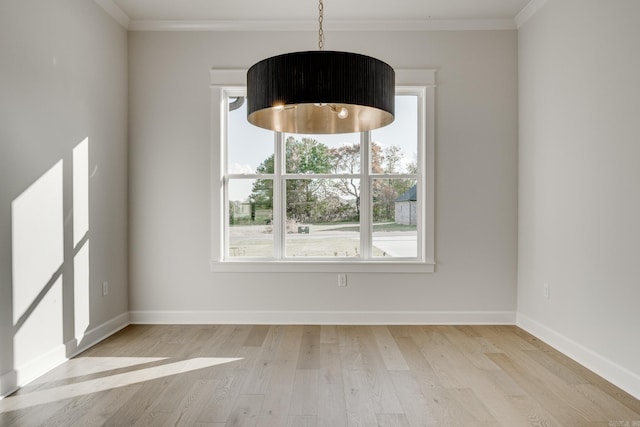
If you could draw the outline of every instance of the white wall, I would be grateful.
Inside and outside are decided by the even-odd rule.
[[[467,317],[463,319],[513,319],[516,303],[517,162],[517,36],[515,31],[457,32],[338,32],[327,34],[327,49],[354,51],[376,56],[400,69],[437,68],[436,151],[436,247],[437,273],[429,274],[386,275],[382,274],[350,274],[348,288],[338,288],[336,274],[213,274],[209,267],[209,238],[210,110],[209,69],[214,68],[246,68],[261,58],[289,51],[315,49],[317,34],[311,32],[133,32],[129,34],[130,88],[130,300],[133,319],[166,320],[168,311],[372,312],[381,322],[387,319],[374,313],[393,312],[401,319],[428,319],[419,313],[447,311],[459,313],[486,312],[490,317]],[[236,320],[259,321],[265,317],[240,315]],[[296,316],[274,316],[271,320],[295,320]],[[402,317],[407,312],[419,312],[417,317]],[[171,320],[185,319],[179,314]],[[464,318],[453,316],[448,321]]]
[[[606,377],[640,397],[640,310],[640,166],[640,83],[640,28],[637,19],[640,14],[640,2],[633,0],[552,0],[519,30],[520,172],[519,199],[518,323]],[[550,286],[549,299],[543,297],[543,283]]]
[[[128,322],[127,196],[127,32],[93,2],[84,0],[22,0],[0,1],[0,395],[42,373],[71,353]],[[110,283],[109,295],[102,298],[100,290],[103,280]]]

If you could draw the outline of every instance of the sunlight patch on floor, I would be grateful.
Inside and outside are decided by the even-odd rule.
[[[45,404],[121,387],[196,370],[241,360],[243,358],[217,358],[196,358],[174,362],[162,365],[104,377],[56,387],[44,390],[40,390],[8,397],[0,401],[0,413],[18,410],[38,405]],[[100,360],[98,364],[103,363],[102,368],[110,364],[116,368],[121,367],[113,360],[108,361]],[[154,358],[96,358],[100,359],[128,359],[129,364],[133,359],[147,359],[145,363]],[[80,369],[88,372],[91,370],[85,367]],[[123,360],[122,366],[128,361]]]

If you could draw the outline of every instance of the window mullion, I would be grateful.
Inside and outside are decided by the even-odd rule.
[[[285,200],[286,188],[286,183],[283,179],[284,157],[284,153],[283,134],[279,132],[274,132],[274,139],[275,143],[273,193],[273,219],[274,255],[276,259],[284,259],[284,235],[286,216]]]
[[[360,186],[360,237],[361,255],[363,259],[371,259],[372,250],[371,227],[372,216],[371,211],[371,182],[370,171],[371,167],[370,162],[370,149],[371,131],[361,132],[360,139],[360,157],[361,161],[360,168],[361,173]]]

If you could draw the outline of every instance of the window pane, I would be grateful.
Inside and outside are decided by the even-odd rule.
[[[404,95],[395,97],[395,121],[389,125],[372,131],[371,136],[372,140],[371,149],[371,173],[417,173],[418,109],[418,97],[414,95]]]
[[[412,179],[374,179],[372,185],[373,230],[372,235],[373,257],[408,257],[413,258],[417,257],[417,181]]]
[[[359,216],[360,184],[358,179],[307,179],[303,180],[286,180],[286,257],[360,257]]]
[[[271,179],[231,179],[229,183],[229,211],[228,215],[229,235],[229,257],[273,257],[273,234],[272,219],[273,183]]]
[[[285,135],[286,153],[286,172],[299,174],[308,173],[332,173],[351,174],[360,172],[360,133],[350,134],[322,135]]]
[[[239,108],[229,111],[228,124],[227,163],[228,173],[235,174],[273,173],[274,133],[270,131],[251,125],[247,120],[246,101]],[[228,103],[233,104],[234,98],[231,98]]]

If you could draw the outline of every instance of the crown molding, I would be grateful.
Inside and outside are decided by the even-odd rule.
[[[468,20],[414,20],[392,21],[335,21],[323,24],[326,31],[465,31],[514,30],[518,27],[513,19],[502,19],[478,20],[470,19]],[[173,20],[132,20],[128,25],[129,31],[316,31],[317,21],[290,21],[286,20],[280,21],[257,21],[183,20],[179,21]],[[110,0],[95,0],[99,1],[112,1]]]
[[[546,4],[547,0],[530,0],[528,4],[518,13],[514,19],[517,28],[520,28],[530,19]]]
[[[128,15],[119,7],[111,0],[93,0],[101,7],[113,18],[122,26],[129,31],[129,28],[131,21]]]

